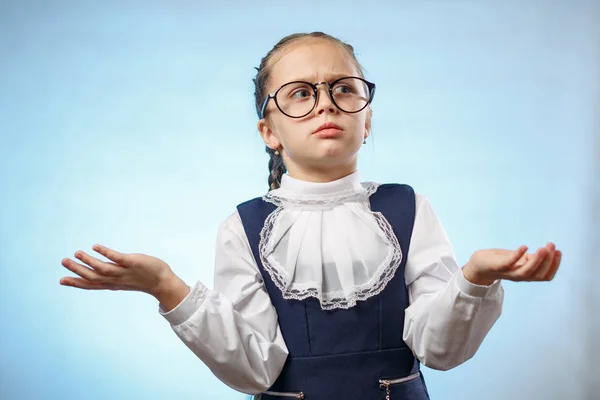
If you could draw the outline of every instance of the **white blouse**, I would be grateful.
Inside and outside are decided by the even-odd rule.
[[[445,370],[455,367],[472,357],[501,313],[504,292],[499,280],[490,286],[476,286],[464,278],[446,234],[426,198],[416,193],[416,215],[408,254],[403,254],[389,224],[381,214],[371,212],[368,199],[377,189],[377,183],[360,183],[359,172],[333,182],[323,183],[304,182],[284,175],[280,189],[269,192],[263,199],[279,206],[268,218],[262,231],[259,251],[263,265],[285,298],[302,299],[312,296],[318,298],[323,309],[347,308],[380,292],[393,276],[402,259],[406,256],[405,279],[409,293],[409,306],[405,311],[403,339],[422,363],[430,368]],[[226,219],[218,231],[213,290],[198,281],[188,295],[178,306],[166,313],[159,304],[159,312],[168,320],[177,336],[227,385],[241,392],[252,394],[263,392],[272,385],[281,371],[288,354],[278,323],[277,315],[266,290],[246,236],[239,214],[235,212]]]

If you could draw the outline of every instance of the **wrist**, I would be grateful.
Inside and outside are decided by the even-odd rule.
[[[189,286],[180,278],[172,272],[159,280],[159,283],[152,292],[151,295],[156,298],[166,311],[169,311],[176,307],[189,294],[190,290]]]
[[[462,273],[466,280],[475,285],[484,286],[488,286],[492,285],[496,280],[479,272],[475,269],[471,263],[467,263],[462,269]]]

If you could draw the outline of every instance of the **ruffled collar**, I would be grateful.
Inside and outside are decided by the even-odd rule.
[[[304,208],[310,207],[327,208],[346,202],[357,201],[366,201],[370,195],[377,190],[378,184],[371,182],[361,183],[359,171],[356,171],[348,175],[339,179],[329,182],[313,182],[305,181],[291,177],[287,174],[283,175],[280,188],[271,191],[266,194],[263,199],[276,205],[300,206]]]
[[[323,309],[348,308],[381,292],[394,275],[402,260],[401,249],[391,226],[381,213],[370,211],[369,197],[378,189],[378,184],[370,182],[360,183],[360,175],[356,172],[332,182],[320,183],[302,181],[285,174],[282,178],[281,187],[266,194],[263,199],[276,205],[276,209],[267,217],[260,235],[259,251],[262,264],[285,299],[301,300],[310,297],[317,298]]]

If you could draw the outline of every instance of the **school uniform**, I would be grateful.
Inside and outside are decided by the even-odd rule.
[[[159,310],[182,341],[226,384],[243,393],[260,395],[263,400],[294,398],[317,399],[338,398],[348,400],[381,399],[420,400],[429,398],[425,381],[420,372],[420,363],[444,371],[471,359],[502,311],[503,290],[499,281],[489,286],[478,286],[466,281],[457,263],[450,243],[428,200],[407,185],[381,185],[371,182],[361,183],[359,172],[333,182],[312,184],[283,175],[281,188],[241,204],[220,227],[217,240],[214,290],[197,281],[185,299],[171,311]]]

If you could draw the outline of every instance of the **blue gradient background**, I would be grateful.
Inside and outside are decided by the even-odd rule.
[[[245,397],[225,386],[179,341],[149,295],[126,292],[90,292],[59,286],[58,279],[68,274],[59,261],[98,242],[124,252],[142,252],[162,258],[190,285],[199,279],[211,286],[217,225],[241,202],[266,191],[267,158],[255,124],[252,79],[262,56],[283,36],[300,31],[323,30],[353,44],[369,79],[379,85],[374,103],[373,137],[362,150],[359,166],[363,180],[409,183],[429,198],[453,242],[459,261],[464,264],[474,250],[490,247],[514,248],[523,243],[535,248],[553,240],[564,252],[563,265],[554,282],[546,284],[506,284],[505,311],[472,361],[445,373],[424,369],[433,399],[582,399],[591,375],[598,375],[589,358],[593,314],[589,295],[599,262],[592,255],[599,216],[591,207],[600,179],[593,171],[599,148],[600,72],[600,1],[432,1],[401,2],[221,2],[132,2],[0,1],[0,399],[241,399]]]

